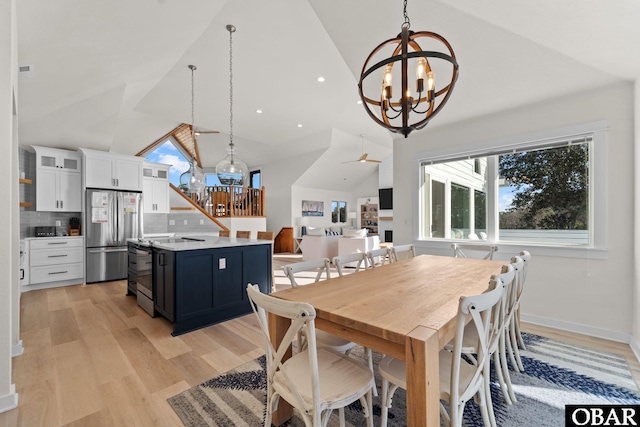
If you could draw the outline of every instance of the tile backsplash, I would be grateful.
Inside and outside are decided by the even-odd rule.
[[[69,219],[72,217],[82,217],[81,212],[48,212],[22,211],[20,217],[20,238],[35,237],[35,226],[56,226],[56,234],[57,235],[67,235],[68,231]],[[60,221],[60,227],[56,225],[56,221]]]

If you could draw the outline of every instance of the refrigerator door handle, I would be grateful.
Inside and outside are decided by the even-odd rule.
[[[107,236],[107,240],[106,244],[110,246],[116,245],[115,230],[116,226],[114,213],[115,197],[115,193],[109,193],[108,199],[107,214],[107,226],[102,229],[106,230]]]
[[[118,245],[123,245],[124,235],[124,194],[118,192],[117,199],[117,206],[116,210],[117,214],[117,237]]]

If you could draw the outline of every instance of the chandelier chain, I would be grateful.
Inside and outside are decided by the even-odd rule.
[[[230,37],[229,48],[229,57],[230,59],[229,68],[230,82],[229,80],[230,94],[230,146],[233,147],[233,50],[232,35],[235,28],[229,30]]]
[[[404,5],[403,12],[404,16],[404,20],[405,20],[402,26],[403,27],[407,26],[406,27],[408,30],[410,27],[410,20],[407,11],[407,0],[404,0],[403,5]]]

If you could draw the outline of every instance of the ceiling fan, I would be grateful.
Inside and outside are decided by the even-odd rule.
[[[201,130],[196,127],[194,123],[195,115],[194,111],[195,107],[194,76],[194,72],[198,68],[194,65],[188,65],[188,67],[191,71],[191,122],[192,138],[196,144],[197,142],[197,137],[202,134],[216,134],[220,131],[209,131]]]
[[[381,161],[379,160],[369,159],[368,157],[368,153],[364,153],[364,133],[359,136],[361,137],[362,145],[362,154],[360,158],[359,159],[350,161],[342,162],[343,164],[346,163],[358,162],[365,163],[367,162],[372,163],[381,163]]]

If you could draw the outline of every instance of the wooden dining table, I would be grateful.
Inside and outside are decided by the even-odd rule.
[[[483,260],[426,255],[421,256],[308,285],[276,292],[273,296],[287,300],[311,303],[316,311],[315,328],[329,332],[385,354],[405,361],[407,376],[407,426],[439,426],[439,352],[454,336],[459,297],[479,294],[487,290],[491,275],[499,274],[504,261]],[[271,338],[276,348],[290,324],[289,320],[271,314],[269,321]],[[292,407],[281,398],[273,420],[275,425],[280,425],[292,416]]]

